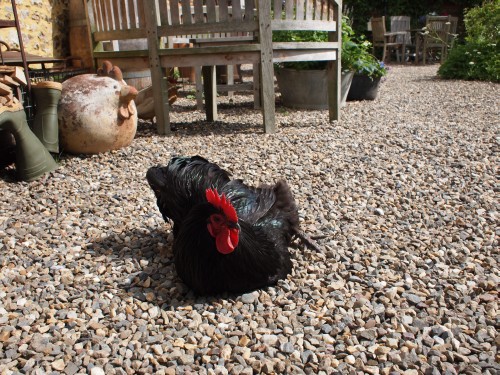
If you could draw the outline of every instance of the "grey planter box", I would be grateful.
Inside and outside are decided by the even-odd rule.
[[[283,105],[287,107],[302,109],[308,109],[319,110],[328,109],[327,96],[327,74],[326,70],[301,70],[284,68],[280,68],[275,72]],[[353,73],[349,72],[346,74],[342,74],[342,96],[341,105],[345,105],[346,98],[352,79]]]

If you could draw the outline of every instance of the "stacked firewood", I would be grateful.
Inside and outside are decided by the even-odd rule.
[[[27,84],[23,69],[19,67],[6,66],[0,65],[0,115],[7,111],[16,111],[23,110],[21,89],[21,85],[26,86]],[[0,169],[15,162],[15,142],[14,137],[10,132],[0,129]]]
[[[13,66],[6,66],[0,65],[0,107],[12,107],[19,104],[22,100],[21,95],[21,85],[26,86],[27,82],[22,68]]]

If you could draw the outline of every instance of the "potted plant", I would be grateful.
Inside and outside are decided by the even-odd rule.
[[[282,99],[284,105],[297,108],[312,109],[327,109],[326,61],[306,61],[302,62],[288,62],[276,65],[276,75]],[[353,37],[354,33],[347,17],[343,15],[342,24],[341,80],[341,105],[345,105],[345,103],[354,74],[354,64],[356,57],[354,53],[344,55],[343,51],[347,44],[355,44]],[[300,42],[324,42],[328,40],[327,32],[321,31],[278,31],[273,33],[273,41]]]
[[[326,61],[305,61],[303,62],[288,62],[276,65],[276,75],[283,105],[291,107],[306,109],[328,109],[327,102],[326,71]],[[341,89],[341,103],[344,105],[349,92],[354,73],[358,71],[367,75],[372,68],[371,63],[374,58],[367,50],[372,47],[368,41],[356,39],[348,18],[344,16],[342,23],[342,40],[341,63],[342,76]],[[327,41],[327,33],[320,31],[278,31],[273,33],[273,41],[279,42],[284,41],[304,42],[319,41]]]
[[[387,74],[387,69],[383,62],[379,61],[374,55],[369,52],[372,48],[372,44],[361,36],[358,38],[351,37],[351,40],[343,43],[342,56],[342,61],[345,60],[348,65],[355,73],[347,96],[347,100],[373,100],[376,98],[381,78]]]

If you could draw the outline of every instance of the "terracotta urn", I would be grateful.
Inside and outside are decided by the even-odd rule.
[[[137,127],[137,110],[133,99],[137,96],[137,91],[134,87],[126,85],[122,78],[111,75],[103,74],[102,70],[98,75],[86,74],[75,76],[63,82],[61,97],[58,108],[58,118],[60,142],[61,149],[66,152],[73,153],[94,154],[118,149],[130,145],[136,133]]]

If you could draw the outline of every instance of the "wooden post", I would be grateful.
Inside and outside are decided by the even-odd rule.
[[[87,13],[88,12],[86,0],[69,0],[69,39],[70,55],[79,57],[83,68],[91,68],[94,64],[92,56],[92,45],[88,28],[89,23],[87,22],[88,18]]]
[[[329,42],[337,42],[338,44],[336,60],[329,62],[327,67],[328,95],[329,119],[331,121],[338,121],[340,117],[341,81],[341,52],[342,38],[341,27],[342,17],[341,13],[342,5],[342,0],[334,0],[335,5],[334,14],[334,20],[336,23],[336,31],[328,33]]]
[[[211,66],[202,66],[203,79],[203,83],[205,99],[206,113],[207,121],[217,121],[218,117],[216,99],[217,101],[216,80],[216,70],[215,66],[211,65]]]
[[[203,111],[203,91],[202,72],[201,74],[202,67],[200,66],[196,66],[194,67],[195,73],[195,77],[196,97],[197,109],[201,111],[202,109]]]
[[[260,52],[260,75],[262,110],[263,115],[264,131],[267,133],[276,133],[275,114],[275,104],[274,81],[273,58],[272,33],[270,16],[271,8],[270,0],[259,0],[259,4],[258,8],[259,14],[259,39],[261,47]]]
[[[154,106],[158,133],[162,135],[171,135],[169,112],[168,91],[167,80],[163,73],[163,69],[161,65],[158,51],[159,47],[159,40],[157,32],[157,16],[155,0],[144,0],[144,11],[146,23],[147,34],[151,75],[154,102]]]

